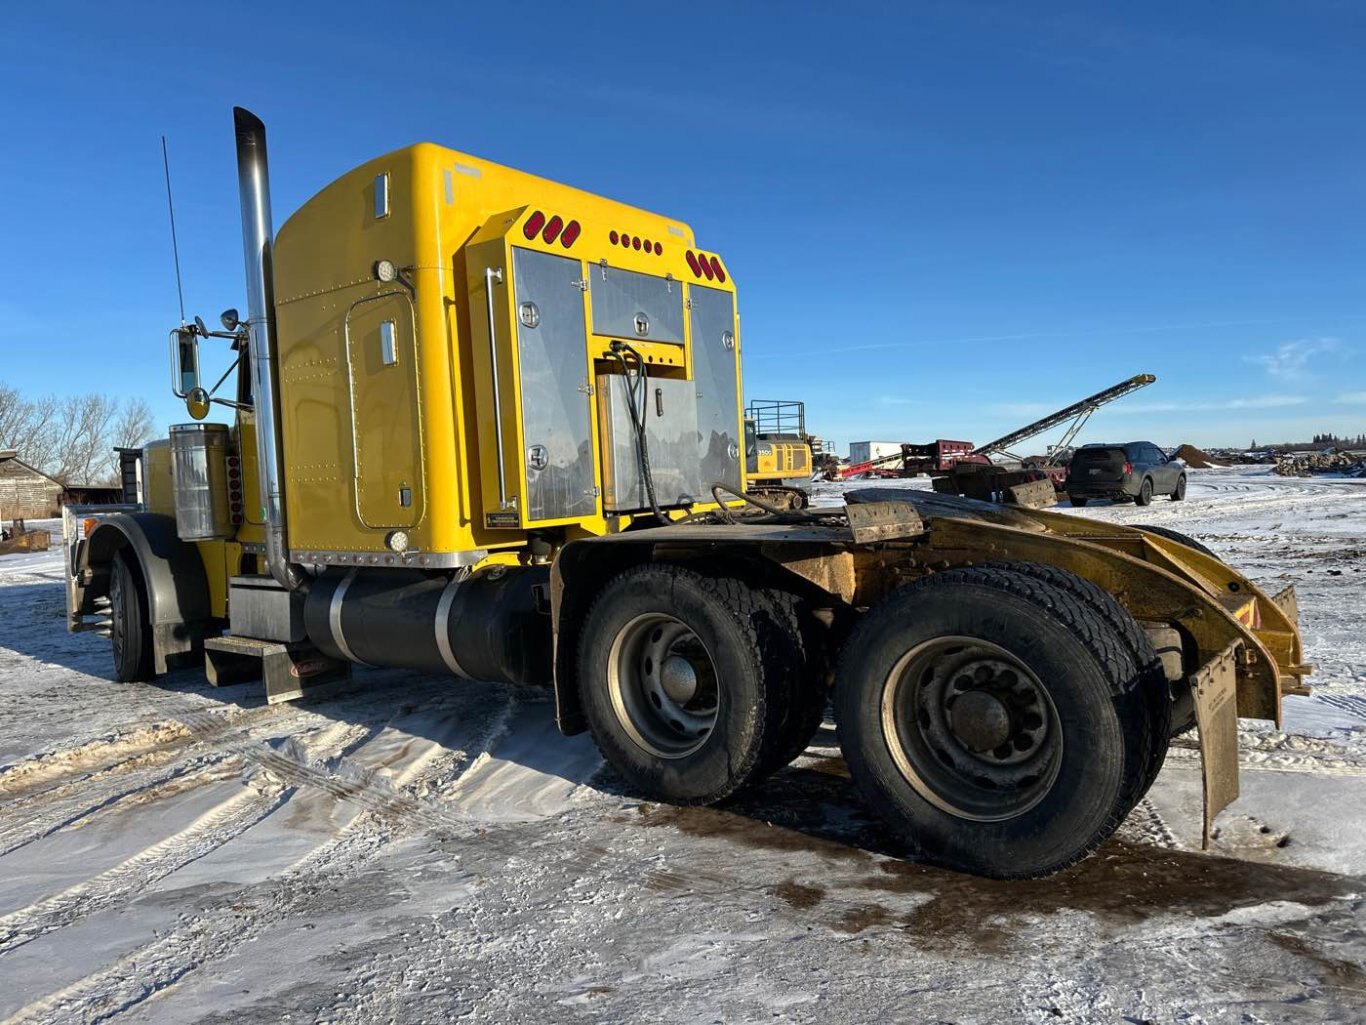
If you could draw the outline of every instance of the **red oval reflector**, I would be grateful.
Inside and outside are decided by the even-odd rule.
[[[641,239],[638,237],[632,237],[632,245],[635,250],[641,250]]]
[[[710,266],[716,276],[717,280],[723,283],[726,281],[726,275],[721,265],[719,259],[715,256],[710,257]]]
[[[532,213],[524,226],[524,235],[529,240],[533,240],[541,230],[545,223],[545,217],[543,213],[538,210]]]
[[[542,236],[543,240],[547,243],[553,243],[559,235],[563,226],[563,222],[559,215],[553,215],[545,226]]]
[[[567,248],[573,245],[581,233],[581,225],[575,220],[571,220],[565,227],[561,235],[561,242],[563,246]]]
[[[613,230],[609,233],[609,237],[611,244],[618,244],[619,240],[619,235],[617,231]]]
[[[646,238],[643,242],[643,249],[647,254],[653,252],[653,246],[651,241]]]
[[[699,253],[699,262],[704,276],[709,281],[714,279],[715,274],[707,256]]]
[[[701,276],[701,271],[699,262],[693,251],[689,250],[686,253],[686,261],[695,276]]]
[[[658,242],[654,242],[654,251],[656,255],[662,255],[662,245]]]

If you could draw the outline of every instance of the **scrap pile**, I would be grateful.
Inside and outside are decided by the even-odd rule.
[[[1351,453],[1335,451],[1331,452],[1308,454],[1289,454],[1278,457],[1273,472],[1282,476],[1307,477],[1317,474],[1332,474],[1349,477],[1361,478],[1366,477],[1366,459]]]

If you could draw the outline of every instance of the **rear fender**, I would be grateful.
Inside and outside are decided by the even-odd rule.
[[[1297,626],[1290,621],[1284,609],[1245,578],[1215,558],[1139,530],[1062,515],[1030,511],[1049,530],[1033,531],[975,520],[942,517],[931,521],[930,546],[954,565],[1000,559],[1031,561],[1057,566],[1092,581],[1114,595],[1137,620],[1173,623],[1188,632],[1198,646],[1200,668],[1235,644],[1241,647],[1237,669],[1237,712],[1240,717],[1267,719],[1280,723],[1280,695],[1299,689],[1298,678],[1310,670],[1299,662],[1301,647]]]
[[[199,651],[212,617],[207,577],[197,547],[178,538],[174,517],[140,512],[100,516],[88,537],[76,545],[69,571],[69,622],[74,630],[82,617],[95,612],[94,599],[108,595],[109,566],[120,549],[132,555],[143,580],[153,638],[155,672],[163,673]]]

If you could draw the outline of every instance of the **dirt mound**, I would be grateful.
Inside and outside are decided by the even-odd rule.
[[[1203,451],[1188,444],[1182,444],[1171,457],[1182,462],[1189,468],[1210,468],[1221,467],[1226,464],[1215,461]]]

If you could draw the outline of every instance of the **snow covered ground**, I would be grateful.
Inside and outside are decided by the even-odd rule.
[[[1195,749],[1178,745],[1150,796],[1097,857],[1048,881],[991,883],[906,863],[851,789],[829,726],[798,764],[722,809],[652,808],[620,792],[586,737],[560,738],[546,694],[386,671],[359,671],[351,694],[272,707],[250,686],[216,689],[189,671],[141,687],[111,683],[106,640],[64,633],[60,553],[0,558],[0,1018],[17,1021],[312,1022],[432,1021],[913,1022],[1359,1022],[1366,1014],[1366,641],[1359,632],[1366,593],[1366,482],[1281,479],[1259,471],[1192,471],[1189,500],[1141,509],[1091,505],[1079,516],[1172,526],[1195,536],[1272,588],[1296,581],[1316,695],[1288,700],[1283,732],[1258,723],[1243,728],[1243,797],[1221,816],[1216,851],[1198,851],[1199,792]]]

